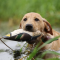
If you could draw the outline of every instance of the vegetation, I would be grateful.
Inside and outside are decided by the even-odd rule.
[[[22,19],[23,15],[29,12],[34,12],[38,13],[42,15],[42,17],[46,18],[51,24],[53,27],[53,25],[58,26],[60,25],[59,21],[60,23],[60,0],[0,0],[0,21],[7,21],[12,18],[13,21],[17,21],[13,23],[20,23],[18,22]]]
[[[53,41],[54,41],[60,37],[60,36],[58,36],[54,38],[49,40],[49,41],[46,42],[38,48],[38,47],[40,44],[40,43],[36,46],[32,53],[31,53],[27,59],[27,60],[31,60],[37,53],[40,49]],[[49,53],[57,55],[60,55],[60,53],[58,53],[54,51],[47,50],[44,52],[39,56],[36,56],[38,57],[33,60],[43,60],[43,58],[45,55],[45,54]],[[49,59],[45,59],[48,60],[60,60],[59,58],[47,58]]]
[[[3,35],[8,33],[8,32],[12,31],[17,28],[18,28],[20,22],[22,18],[24,15],[25,14],[31,12],[35,12],[41,14],[41,16],[49,21],[52,26],[60,26],[60,0],[0,0],[0,33],[1,35],[0,36],[4,36]],[[44,45],[45,47],[46,43],[44,43],[38,50],[37,47],[35,48],[33,52],[28,56],[30,57],[26,59],[28,60],[33,58],[31,57],[34,57],[39,49],[41,49]],[[42,57],[38,57],[34,60],[42,60],[42,58],[45,54],[49,52],[53,54],[60,55],[60,54],[52,51],[51,52],[49,51],[45,52],[40,56]],[[46,59],[49,60],[60,60],[59,58],[49,58],[51,59]],[[47,43],[52,42],[52,40],[48,40],[50,41],[48,42]],[[14,25],[18,25],[17,27]],[[6,22],[7,20],[8,22],[9,23]],[[52,39],[55,40],[55,39],[56,38]]]

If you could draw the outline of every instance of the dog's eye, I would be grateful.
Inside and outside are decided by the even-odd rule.
[[[33,19],[36,21],[39,21],[39,19],[37,18]]]
[[[28,20],[26,19],[28,18],[24,18],[24,21]]]

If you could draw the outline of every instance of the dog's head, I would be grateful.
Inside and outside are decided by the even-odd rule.
[[[49,25],[49,21],[48,23],[45,19],[42,18],[40,14],[31,12],[32,13],[29,13],[25,14],[20,24],[20,28],[25,29],[23,30],[34,32],[38,30],[40,30],[40,32],[44,33],[42,32],[47,33],[48,33],[52,35],[53,35],[52,30],[52,28],[50,24]]]

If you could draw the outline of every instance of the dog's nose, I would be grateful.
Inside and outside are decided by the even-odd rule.
[[[33,26],[32,24],[27,24],[26,26],[26,30],[32,30]]]

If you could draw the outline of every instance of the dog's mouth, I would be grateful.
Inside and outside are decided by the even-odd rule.
[[[32,29],[30,30],[24,29],[25,31],[34,32],[36,32]]]
[[[30,44],[34,44],[39,36],[41,36],[41,34],[37,36],[36,36],[29,40],[25,40],[26,42]],[[32,32],[36,32],[36,31],[32,29],[30,30],[24,29],[25,31]]]

